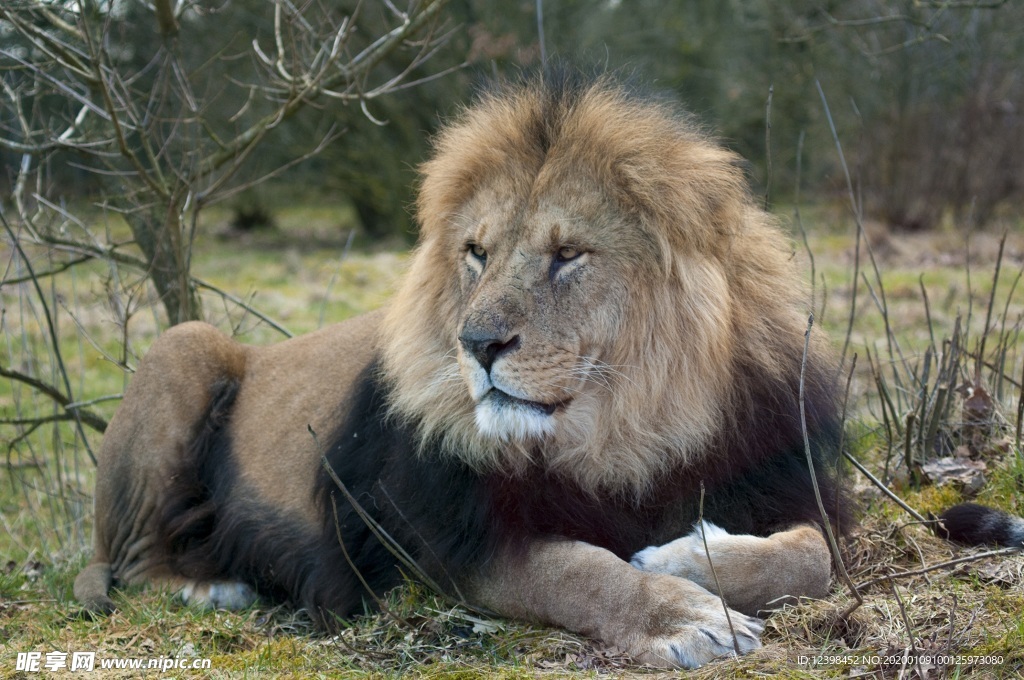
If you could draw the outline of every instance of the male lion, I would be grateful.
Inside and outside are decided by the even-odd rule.
[[[202,323],[181,324],[162,335],[144,358],[104,438],[97,479],[93,562],[76,579],[75,595],[91,609],[110,610],[109,585],[147,582],[171,586],[188,601],[219,607],[245,607],[258,595],[302,605],[325,626],[361,610],[366,586],[379,593],[401,581],[395,558],[360,513],[365,512],[449,592],[499,614],[561,626],[617,646],[642,663],[694,667],[721,655],[757,649],[763,624],[753,615],[785,597],[826,595],[831,566],[803,439],[800,391],[807,304],[783,234],[749,196],[739,158],[711,141],[669,103],[640,95],[607,76],[594,79],[546,75],[488,93],[439,134],[417,198],[421,238],[399,293],[387,309],[268,347],[243,346]],[[848,525],[834,470],[839,427],[828,353],[812,341],[803,380],[806,427],[817,485],[836,526]]]

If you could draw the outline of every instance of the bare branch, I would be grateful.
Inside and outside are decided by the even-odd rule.
[[[59,403],[66,404],[72,401],[68,395],[72,394],[71,384],[60,351],[59,341],[50,310],[38,281],[34,276],[32,266],[14,232],[2,211],[0,211],[0,221],[11,240],[14,248],[32,276],[32,282],[44,311],[44,317],[56,366],[64,384],[65,393],[48,393],[49,396]],[[79,433],[94,465],[96,460],[81,425],[85,423],[79,410],[75,409],[70,411],[75,415],[75,420]],[[13,374],[6,377],[14,377]]]
[[[198,287],[203,288],[215,293],[225,299],[230,301],[263,321],[286,337],[290,338],[295,336],[293,333],[241,299],[208,282],[198,278],[193,277],[193,280]]]
[[[934,564],[918,569],[894,573],[874,578],[857,584],[857,589],[862,590],[879,583],[887,582],[923,574],[940,569],[944,569],[963,564],[977,561],[991,557],[997,557],[1020,553],[1021,549],[1017,547],[1010,547],[973,554]]]
[[[255,179],[236,186],[228,190],[218,192],[214,200],[207,200],[206,205],[217,203],[250,189],[284,173],[289,169],[306,161],[316,156],[334,141],[338,139],[344,134],[344,130],[338,130],[333,125],[328,132],[323,136],[317,146],[302,155],[295,158],[267,173]],[[223,183],[219,179],[217,184],[203,192],[203,198],[212,194]]]
[[[160,32],[162,36],[166,39],[177,36],[179,29],[176,15],[171,5],[171,0],[153,0],[155,11]]]
[[[86,425],[100,433],[104,432],[107,426],[107,421],[93,412],[75,405],[71,399],[57,388],[34,377],[0,365],[0,376],[11,379],[26,385],[51,399],[66,410],[66,416],[58,419],[73,421]],[[41,419],[28,419],[33,422],[37,422]]]
[[[93,261],[94,257],[90,255],[70,260],[49,270],[34,273],[34,275],[26,275],[17,277],[5,278],[0,282],[3,285],[13,285],[23,283],[30,281],[34,278],[39,279],[50,277],[61,273],[81,263]]]
[[[337,97],[338,87],[344,83],[346,89],[363,77],[406,40],[414,35],[425,25],[436,18],[448,0],[426,0],[414,15],[405,17],[403,23],[371,43],[345,65],[337,65],[335,74],[328,76],[327,65],[336,63],[333,58],[316,73],[310,72],[299,89],[286,88],[287,98],[277,110],[263,117],[233,139],[224,143],[223,149],[203,160],[203,174],[214,172],[251,146],[259,143],[270,129],[299,110],[306,103],[332,90]],[[337,50],[332,46],[332,56],[340,52],[340,45],[349,30],[344,23],[336,35]],[[261,51],[260,59],[268,63],[271,59]],[[294,84],[293,79],[284,83],[290,86]]]
[[[22,20],[20,15],[0,6],[0,18],[7,21],[37,48],[56,62],[76,75],[90,81],[92,77],[88,64],[88,56],[72,46],[62,41],[56,36],[43,30],[32,22]],[[81,31],[60,19],[58,15],[45,9],[41,4],[33,7],[49,23],[76,40],[81,41],[84,37]]]

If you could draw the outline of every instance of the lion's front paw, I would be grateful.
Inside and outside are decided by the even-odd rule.
[[[731,630],[723,612],[719,611],[721,621],[705,621],[698,624],[684,624],[666,634],[644,640],[636,647],[642,647],[644,651],[637,651],[632,654],[638,661],[660,667],[681,667],[690,669],[697,668],[717,658],[738,654],[745,654],[762,647],[759,637],[765,625],[759,620],[731,610],[730,615],[732,623]]]
[[[690,534],[660,546],[651,546],[636,553],[630,561],[633,566],[644,571],[668,574],[692,578],[696,575],[694,564],[701,564],[706,561],[705,539],[710,542],[716,539],[728,538],[730,533],[710,522],[705,521],[696,525]]]
[[[649,613],[644,632],[634,638],[626,649],[637,661],[661,667],[696,668],[719,657],[748,653],[761,647],[760,636],[765,626],[761,620],[730,609],[727,617],[725,608],[719,598],[695,584],[678,578],[660,576],[656,586],[657,595],[663,602]]]

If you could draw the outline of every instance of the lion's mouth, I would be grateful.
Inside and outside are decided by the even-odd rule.
[[[565,407],[566,402],[560,402],[549,404],[541,402],[524,399],[513,396],[497,388],[492,387],[483,398],[489,400],[496,406],[503,406],[512,405],[526,407],[548,416],[552,415],[558,410]]]

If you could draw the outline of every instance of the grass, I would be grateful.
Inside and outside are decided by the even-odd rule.
[[[421,677],[430,679],[640,676],[677,677],[631,666],[626,659],[570,633],[501,620],[485,620],[442,601],[412,583],[388,595],[388,608],[402,623],[383,613],[357,618],[335,638],[318,635],[303,616],[282,607],[259,607],[236,613],[199,611],[178,605],[168,593],[135,589],[115,595],[119,608],[111,617],[90,620],[80,617],[71,592],[73,578],[86,559],[93,471],[85,441],[96,447],[101,437],[88,430],[84,438],[71,423],[56,423],[25,434],[24,429],[3,424],[3,440],[11,443],[0,483],[0,678],[14,677],[17,652],[94,651],[100,656],[211,658],[210,677]],[[965,664],[928,670],[935,677],[1015,677],[1024,671],[1024,557],[997,555],[926,572],[921,569],[984,550],[964,550],[940,541],[854,471],[848,478],[864,508],[863,525],[844,546],[844,560],[854,582],[866,585],[863,605],[846,620],[838,616],[852,602],[849,592],[838,583],[829,599],[787,607],[769,618],[761,652],[712,664],[692,674],[698,678],[729,676],[846,677],[880,670],[871,657],[897,654],[910,647],[950,654],[1002,656],[1002,665]],[[861,279],[849,347],[859,358],[851,383],[848,449],[918,512],[936,512],[963,498],[956,485],[918,486],[909,473],[898,430],[934,386],[934,375],[921,390],[923,358],[934,335],[940,345],[961,318],[966,354],[979,348],[998,250],[998,234],[975,234],[968,261],[962,236],[947,233],[894,236],[868,224],[868,241],[879,267],[877,277],[862,251],[862,269],[876,294],[884,291],[888,324]],[[378,307],[387,299],[408,260],[406,252],[347,248],[347,233],[335,214],[306,206],[276,214],[279,231],[241,235],[224,230],[225,216],[215,213],[195,251],[194,273],[205,281],[244,300],[296,334]],[[163,326],[145,287],[115,278],[102,265],[90,264],[44,282],[45,299],[57,314],[61,356],[76,398],[102,418],[110,418],[133,367]],[[820,326],[840,345],[846,333],[853,255],[852,224],[824,207],[809,225]],[[27,284],[1,286],[4,345],[1,364],[59,383],[38,297]],[[1018,387],[1003,380],[998,411],[1009,427],[990,431],[983,501],[1019,513],[1024,511],[1024,462],[1011,443]],[[1004,373],[1019,385],[1022,362],[1020,331],[1024,289],[1009,293],[1024,263],[1024,235],[1018,228],[1008,236],[993,305],[1009,332]],[[267,343],[283,337],[246,309],[208,290],[202,298],[207,319],[246,342]],[[0,382],[0,411],[6,419],[55,414],[52,401],[13,381]],[[958,400],[941,424],[951,443],[963,435]],[[809,271],[810,260],[796,234],[793,253]],[[924,312],[922,284],[929,298],[931,327]],[[891,391],[891,410],[878,385]],[[885,667],[885,677],[898,675],[898,668]]]

